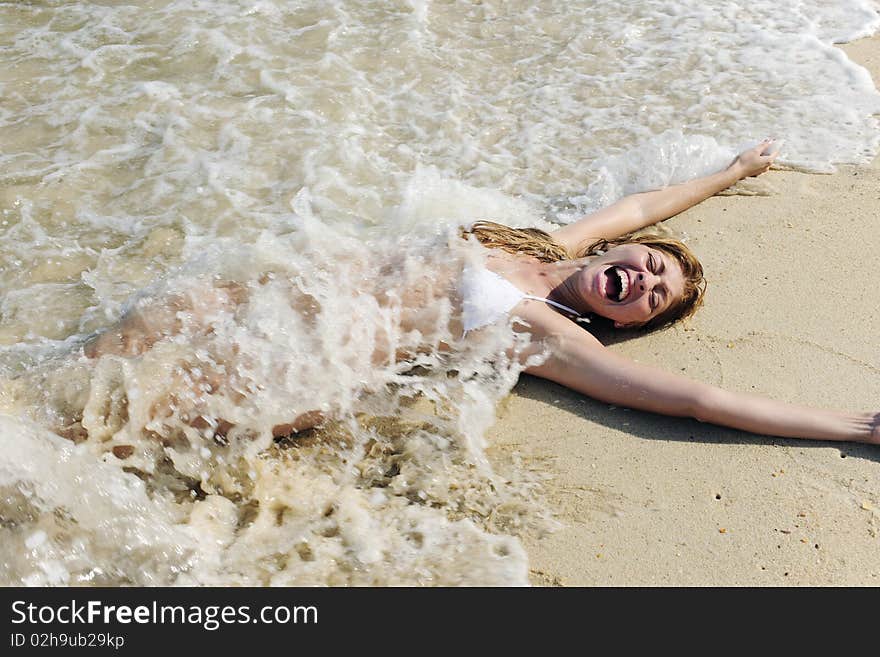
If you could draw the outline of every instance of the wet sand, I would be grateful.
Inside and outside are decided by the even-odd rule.
[[[880,446],[778,439],[607,406],[536,378],[523,377],[489,434],[492,458],[506,460],[518,453],[529,468],[544,474],[546,500],[564,527],[552,533],[525,535],[534,585],[880,585]],[[880,158],[868,167],[841,166],[832,176],[775,170],[745,186],[757,195],[719,195],[665,224],[693,247],[706,267],[710,286],[704,307],[685,325],[610,346],[628,357],[731,389],[755,392],[789,402],[853,410],[880,410],[880,285],[876,284],[880,250]],[[880,36],[843,46],[852,60],[864,66],[880,83]]]

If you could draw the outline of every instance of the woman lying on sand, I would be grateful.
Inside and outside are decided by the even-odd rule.
[[[489,249],[482,266],[466,266],[451,276],[445,291],[458,309],[451,321],[451,334],[468,338],[497,322],[512,322],[515,331],[530,333],[529,346],[515,354],[525,365],[530,357],[545,353],[544,362],[526,367],[526,372],[558,383],[603,402],[671,416],[681,416],[764,435],[880,444],[880,412],[850,413],[804,407],[723,389],[631,361],[605,348],[583,325],[590,314],[608,319],[617,328],[660,327],[692,314],[701,303],[704,287],[702,267],[686,246],[674,240],[648,236],[626,237],[633,232],[676,215],[744,178],[766,173],[775,158],[769,140],[739,155],[729,167],[715,174],[655,191],[632,195],[550,234],[534,229],[514,229],[488,222],[478,222],[466,233]],[[135,356],[162,338],[182,331],[181,316],[195,323],[218,307],[228,308],[246,302],[246,291],[233,283],[207,289],[199,298],[181,299],[132,313],[85,345],[85,355],[93,359],[104,354]],[[411,300],[412,317],[402,317],[402,330],[418,329],[421,312],[435,300],[411,290],[401,298]],[[272,430],[278,436],[312,427],[323,421],[321,412],[302,413]],[[378,348],[374,359],[378,364],[390,356]],[[401,352],[398,361],[412,356]],[[218,420],[200,419],[217,426]]]

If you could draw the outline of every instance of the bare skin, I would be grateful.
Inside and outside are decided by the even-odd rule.
[[[104,354],[124,356],[135,356],[142,353],[162,338],[178,334],[191,325],[207,331],[206,319],[217,312],[233,308],[246,299],[245,287],[233,282],[219,282],[214,285],[200,289],[198,295],[176,295],[170,298],[136,305],[113,326],[93,337],[84,346],[84,354],[91,359]]]
[[[219,312],[232,310],[247,299],[247,289],[236,282],[220,281],[212,285],[199,288],[199,294],[176,295],[168,299],[148,302],[134,307],[112,326],[89,340],[83,347],[83,352],[86,357],[94,359],[106,355],[133,357],[140,355],[160,340],[177,335],[187,329],[202,332],[210,331],[208,319]],[[273,437],[281,437],[315,427],[323,423],[325,419],[321,411],[309,411],[272,428]],[[216,435],[224,435],[233,425],[224,420],[195,416],[188,421],[191,426],[200,429],[212,428]],[[175,400],[172,396],[152,410],[159,416],[172,413]],[[220,384],[219,375],[204,373],[197,383],[216,389]],[[179,381],[172,388],[182,388],[189,384]]]
[[[880,412],[852,413],[806,407],[723,389],[631,361],[605,348],[596,338],[545,303],[524,299],[511,311],[533,336],[531,347],[521,357],[549,351],[549,356],[542,365],[526,369],[528,373],[560,383],[585,395],[612,404],[672,416],[683,417],[760,434],[787,437],[880,444]],[[684,279],[678,264],[666,254],[640,244],[628,244],[610,249],[605,255],[546,264],[532,258],[499,252],[490,255],[486,265],[527,294],[549,298],[584,313],[592,312],[612,320],[617,328],[635,327],[648,322],[682,294]],[[770,140],[744,152],[723,171],[678,185],[627,197],[554,232],[552,236],[572,254],[598,239],[613,239],[672,217],[741,180],[767,172],[776,156],[762,154]],[[86,346],[85,355],[95,358],[104,353],[135,355],[156,341],[156,332],[138,316],[128,317]],[[276,437],[312,427],[325,421],[318,411],[301,415],[272,429]],[[611,264],[626,275],[628,294],[622,302],[608,297],[605,284]],[[242,301],[235,290],[220,290],[192,305],[204,313],[217,307]],[[165,333],[178,331],[176,300],[170,304],[171,310],[150,314],[154,322],[164,323],[162,312],[168,312]],[[377,348],[377,361],[387,360],[389,355]]]
[[[860,442],[880,444],[880,412],[851,413],[805,407],[723,389],[628,360],[605,348],[597,339],[543,304],[525,300],[513,312],[527,322],[535,339],[533,353],[549,347],[550,357],[540,366],[527,369],[528,373],[554,381],[603,402],[666,415],[683,417],[760,434],[811,439]],[[505,275],[524,290],[541,296],[554,294],[564,303],[582,301],[575,309],[588,309],[615,321],[617,327],[637,326],[662,311],[663,302],[655,309],[648,301],[661,285],[672,295],[680,288],[681,270],[670,261],[662,271],[650,266],[650,249],[638,244],[610,249],[604,256],[582,263],[571,261],[571,266],[549,267],[532,260],[514,257]],[[553,236],[572,253],[597,239],[617,237],[668,218],[696,204],[745,177],[760,175],[768,170],[775,156],[761,156],[767,141],[740,155],[728,169],[706,177],[653,192],[633,195],[555,232]],[[624,260],[640,278],[624,305],[615,303],[590,293],[590,282],[595,280],[597,267]],[[617,251],[627,248],[631,251],[624,254]]]

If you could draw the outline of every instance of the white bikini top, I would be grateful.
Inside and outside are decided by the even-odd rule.
[[[569,307],[546,298],[527,294],[522,291],[498,274],[484,267],[465,266],[459,281],[459,291],[462,301],[462,322],[465,333],[493,323],[506,316],[513,307],[523,299],[530,299],[544,302],[572,314],[580,321],[590,321],[578,312]]]

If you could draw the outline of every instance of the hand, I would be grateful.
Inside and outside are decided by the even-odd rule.
[[[870,444],[880,445],[880,412],[869,412],[865,413],[858,413],[851,416],[849,421],[852,434],[852,440],[859,442]]]
[[[756,146],[740,154],[730,166],[737,171],[738,178],[754,177],[766,172],[771,166],[778,155],[778,152],[768,155],[761,155],[774,140],[768,138]]]

